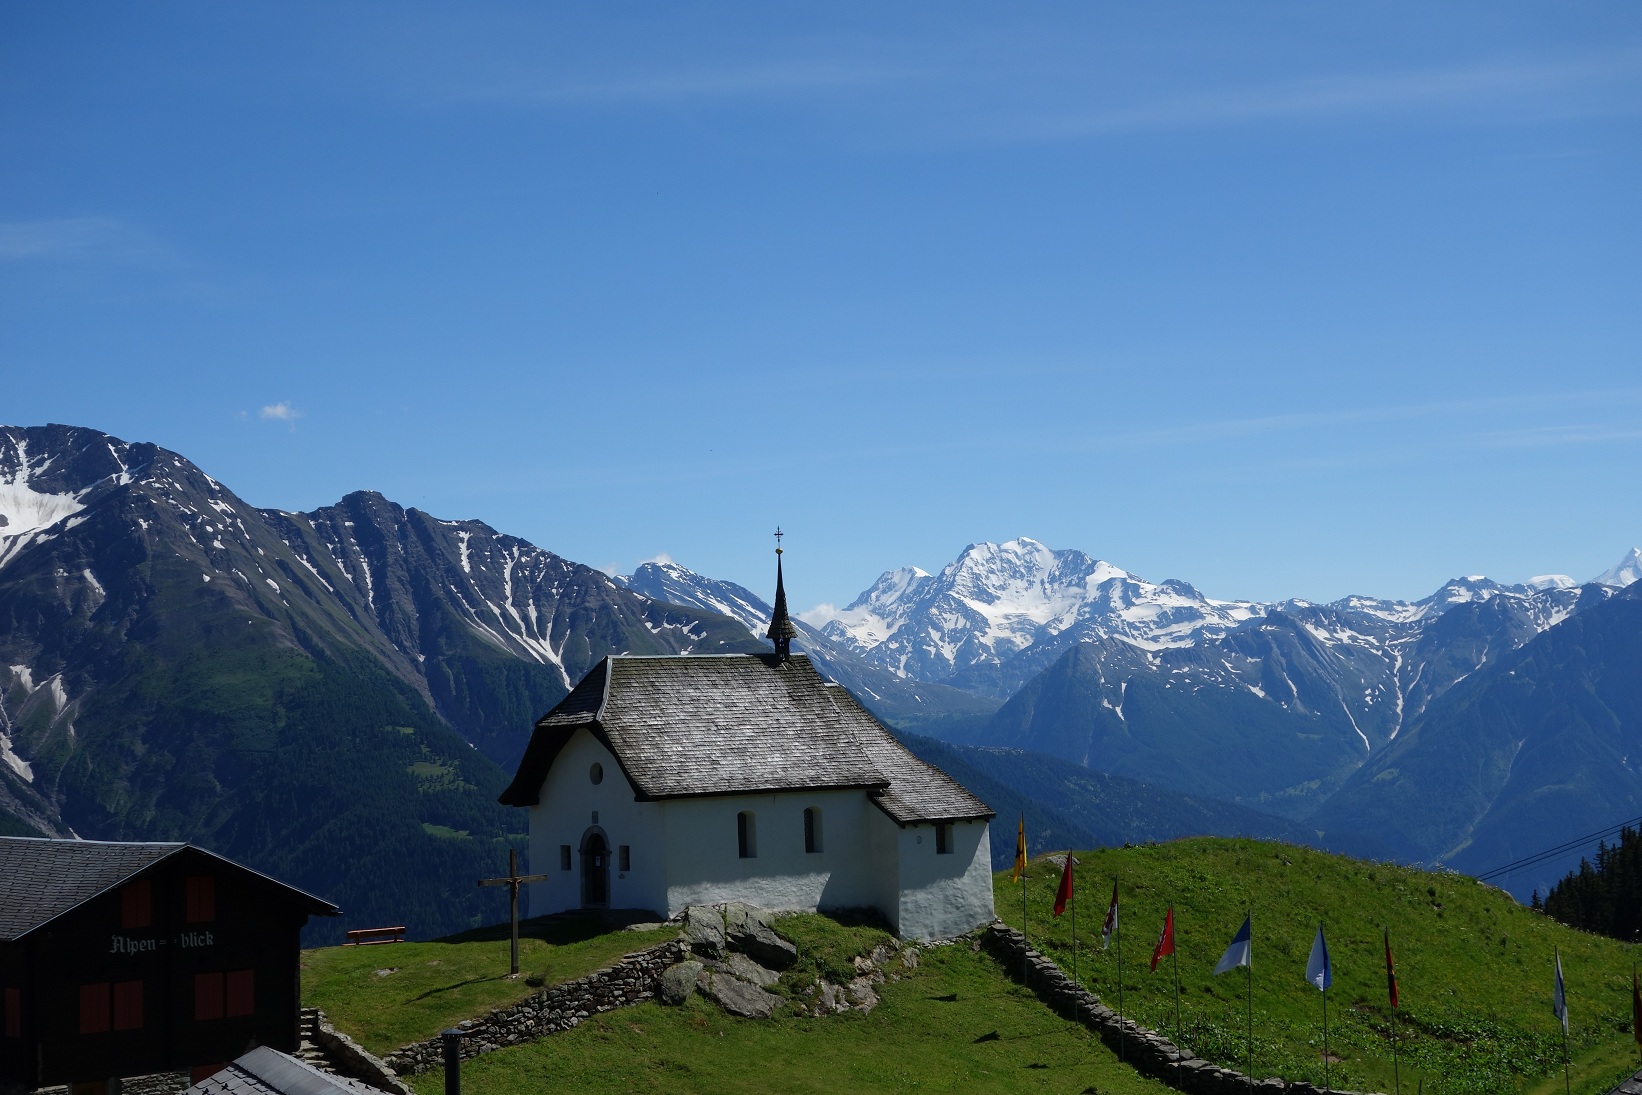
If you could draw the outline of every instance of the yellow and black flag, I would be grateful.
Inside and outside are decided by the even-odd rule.
[[[1021,816],[1019,825],[1015,861],[1011,881],[1019,883],[1025,874],[1027,866],[1027,846],[1024,828],[1024,812]]]

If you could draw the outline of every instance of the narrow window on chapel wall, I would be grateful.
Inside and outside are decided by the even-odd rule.
[[[630,845],[619,845],[618,852],[618,870],[622,872],[627,872],[631,870]]]
[[[935,827],[936,833],[936,854],[951,854],[953,850],[952,845],[952,823],[937,823]]]
[[[121,928],[127,930],[147,928],[153,924],[153,914],[152,887],[149,879],[138,879],[125,885],[121,890]]]
[[[806,853],[819,853],[823,851],[821,813],[817,807],[804,809],[804,836]]]
[[[186,878],[186,921],[191,924],[215,921],[215,908],[214,875],[197,875]]]
[[[4,991],[4,1010],[5,1036],[9,1038],[22,1038],[21,989],[8,987]]]
[[[572,849],[570,845],[566,844],[559,845],[560,870],[569,872],[572,868]]]
[[[738,856],[743,859],[756,857],[756,823],[754,814],[749,811],[741,811],[737,816]]]

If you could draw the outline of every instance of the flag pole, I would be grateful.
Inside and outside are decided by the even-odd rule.
[[[1122,927],[1122,920],[1120,912],[1114,924],[1114,934],[1116,938],[1116,951],[1120,1033],[1120,1060],[1126,1060],[1121,949]],[[1114,878],[1114,907],[1118,904],[1117,900],[1118,880]]]
[[[1568,1035],[1565,1029],[1563,1039],[1565,1074],[1565,1095],[1571,1095],[1571,1084],[1568,1041]]]
[[[1029,956],[1031,952],[1031,939],[1026,938],[1026,868],[1024,863],[1021,867],[1021,984],[1031,986],[1031,960]]]
[[[1556,974],[1556,984],[1555,1003],[1560,1005],[1560,1012],[1558,1016],[1563,1032],[1565,1087],[1565,1095],[1571,1095],[1571,1082],[1568,1037],[1568,1014],[1565,985],[1558,948],[1555,952]]]
[[[1328,1028],[1327,1017],[1327,988],[1325,987],[1321,993],[1323,1014],[1323,1061],[1325,1068],[1325,1092],[1331,1092]]]
[[[1246,914],[1250,924],[1250,937],[1249,941],[1251,958],[1247,966],[1248,974],[1248,998],[1247,1055],[1247,1077],[1249,1090],[1253,1091],[1252,1040],[1252,1005],[1253,1001],[1252,946],[1252,909]]]
[[[1074,982],[1081,985],[1078,975],[1077,931],[1076,890],[1075,878],[1071,888],[1072,936],[1072,951]],[[1069,846],[1068,853],[1068,869],[1070,869],[1072,857],[1072,851]]]
[[[1182,1033],[1180,1015],[1180,992],[1178,974],[1178,943],[1172,947],[1170,957],[1174,983],[1175,1036],[1177,1044],[1182,1040]],[[1177,1057],[1176,1063],[1177,1069],[1177,1089],[1179,1086],[1179,1081],[1181,1073],[1181,1058]],[[1172,914],[1172,905],[1169,910]]]
[[[1170,957],[1174,983],[1175,994],[1174,1005],[1176,1038],[1180,1038],[1182,1033],[1182,1027],[1180,1015],[1180,991],[1178,973],[1178,944],[1176,943],[1171,951]]]
[[[1397,1008],[1394,1004],[1391,1009],[1391,1028],[1394,1069],[1395,1095],[1400,1095],[1400,1067],[1398,1057],[1397,1034]]]

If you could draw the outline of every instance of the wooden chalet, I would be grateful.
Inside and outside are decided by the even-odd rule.
[[[310,915],[339,916],[336,906],[204,850],[184,843],[134,843],[0,837],[0,1088],[92,1083],[182,1069],[201,1077],[259,1045],[293,1052],[298,1046],[300,932]]]

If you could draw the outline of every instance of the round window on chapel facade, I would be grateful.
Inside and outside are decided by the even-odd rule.
[[[602,764],[595,762],[591,765],[589,773],[591,783],[595,785],[600,784],[603,778],[603,773]]]

